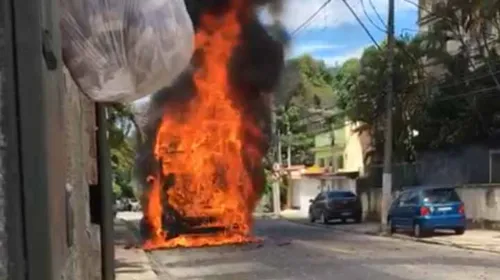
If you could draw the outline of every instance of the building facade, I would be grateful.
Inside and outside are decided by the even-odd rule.
[[[0,279],[24,280],[53,279],[96,280],[101,279],[100,227],[91,223],[89,204],[89,187],[97,183],[97,168],[95,104],[83,95],[63,67],[60,50],[58,15],[59,1],[19,0],[0,1],[0,243]]]

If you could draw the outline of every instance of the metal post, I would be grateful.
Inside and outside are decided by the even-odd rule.
[[[101,197],[101,241],[102,280],[114,280],[114,260],[113,215],[112,204],[113,206],[113,199],[111,170],[110,153],[108,143],[106,112],[106,106],[103,104],[97,104],[96,107],[97,137],[98,155],[98,180]]]
[[[393,96],[394,95],[393,82],[394,52],[394,0],[389,0],[387,40],[387,75],[388,79],[387,81],[386,118],[384,152],[384,161],[382,189],[381,221],[382,230],[387,231],[387,216],[391,201],[392,183],[392,153],[393,123],[392,118]]]

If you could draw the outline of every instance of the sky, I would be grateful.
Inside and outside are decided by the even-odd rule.
[[[318,59],[324,60],[327,65],[332,66],[342,63],[350,58],[359,58],[365,48],[373,44],[371,40],[341,0],[332,0],[320,13],[294,36],[287,52],[287,57],[294,57],[308,53]],[[368,29],[378,42],[383,41],[387,35],[383,32],[387,20],[388,0],[347,0]],[[281,19],[287,30],[291,33],[310,18],[326,0],[284,0],[285,4]],[[418,0],[395,0],[395,24],[396,34],[407,33],[417,33],[417,7],[414,3],[418,3]],[[263,12],[260,17],[264,23],[270,23],[269,13]],[[149,100],[149,96],[139,100],[138,103]],[[369,21],[368,17],[372,20],[374,24]],[[379,20],[378,13],[383,23]]]
[[[373,44],[369,37],[341,0],[332,0],[313,20],[292,37],[292,41],[287,52],[287,57],[293,57],[308,53],[318,59],[324,60],[327,65],[331,66],[342,63],[350,58],[360,57],[364,49]],[[387,21],[388,0],[347,0],[378,43],[383,41],[387,35],[383,32]],[[281,19],[287,30],[291,33],[307,20],[327,0],[285,0],[286,4]],[[417,21],[417,6],[411,3],[418,3],[418,0],[395,0],[395,35],[406,33],[415,34],[418,28]],[[267,13],[263,11],[261,19],[268,23],[270,19]]]

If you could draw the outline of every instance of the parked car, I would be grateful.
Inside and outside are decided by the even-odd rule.
[[[316,198],[310,201],[309,214],[309,219],[312,223],[318,220],[322,223],[327,224],[330,220],[339,219],[343,222],[347,222],[347,219],[352,219],[357,223],[362,222],[362,207],[360,199],[352,192],[348,191],[328,191],[318,194]]]
[[[454,230],[456,234],[463,234],[466,229],[466,220],[464,204],[457,193],[454,187],[440,186],[421,186],[417,187],[413,187],[403,190],[393,202],[388,214],[388,225],[391,233],[395,232],[397,229],[410,230],[415,237],[422,237],[433,232],[437,229],[441,229]]]

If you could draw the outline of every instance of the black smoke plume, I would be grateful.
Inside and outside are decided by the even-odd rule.
[[[184,0],[196,31],[198,27],[200,16],[205,13],[216,15],[222,15],[227,11],[231,1],[248,1],[252,4],[255,11],[250,20],[243,25],[240,43],[233,52],[228,67],[230,75],[230,82],[237,90],[233,99],[242,110],[247,119],[253,119],[269,137],[265,141],[248,138],[253,136],[249,133],[244,133],[243,137],[250,141],[260,141],[260,143],[254,143],[265,153],[269,147],[270,133],[270,123],[269,96],[279,81],[284,65],[284,49],[286,34],[279,25],[265,27],[258,19],[257,10],[267,5],[273,14],[277,14],[281,6],[281,1],[273,0]],[[136,163],[137,177],[144,187],[144,193],[148,192],[147,176],[154,174],[158,166],[153,154],[153,146],[157,131],[163,115],[168,114],[170,109],[175,107],[176,112],[169,112],[175,114],[195,95],[195,89],[192,78],[198,60],[202,53],[195,53],[191,64],[173,85],[158,92],[151,97],[149,108],[146,116],[147,122],[143,129],[145,140],[140,147]],[[254,175],[254,184],[263,184],[264,177],[262,167],[248,162],[245,167]],[[242,158],[247,158],[243,153]]]

